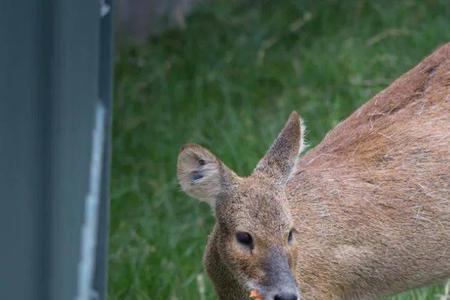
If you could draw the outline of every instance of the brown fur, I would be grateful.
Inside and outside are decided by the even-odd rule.
[[[240,179],[211,154],[199,146],[189,146],[179,154],[178,175],[183,189],[195,197],[208,198],[215,209],[217,222],[209,239],[204,259],[206,270],[214,283],[220,299],[235,300],[247,299],[249,281],[261,283],[267,277],[263,265],[272,246],[289,259],[289,266],[296,280],[303,299],[371,299],[446,279],[450,274],[450,43],[439,49],[417,66],[405,74],[331,131],[320,144],[297,161],[296,156],[302,142],[298,118],[294,112],[277,139],[250,177]],[[198,182],[188,183],[193,169],[186,169],[186,165],[194,165],[205,154],[209,163],[206,170],[214,169],[221,175],[212,180],[206,176]],[[251,233],[255,241],[254,251],[248,252],[235,242],[234,233],[239,230]],[[201,180],[217,185],[206,196]],[[286,236],[292,227],[296,232],[294,242],[289,246]],[[202,172],[204,165],[194,169]]]

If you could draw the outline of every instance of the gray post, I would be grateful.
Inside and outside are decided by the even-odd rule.
[[[2,243],[0,250],[0,299],[26,300],[31,299],[55,300],[70,299],[105,299],[108,208],[108,184],[110,143],[112,58],[111,3],[92,0],[60,0],[56,1],[40,0],[0,0],[0,36],[2,43],[0,50],[0,228]]]

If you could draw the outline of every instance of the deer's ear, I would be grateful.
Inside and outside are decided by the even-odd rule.
[[[207,202],[211,205],[214,205],[215,201],[219,195],[229,192],[237,178],[238,177],[210,152],[206,149],[196,144],[188,144],[182,148],[178,156],[177,173],[178,180],[182,190],[192,197]]]
[[[303,134],[304,130],[302,127],[302,121],[296,112],[292,112],[284,127],[263,158],[259,162],[254,171],[263,173],[279,181],[284,181],[289,175],[299,154],[303,149]]]

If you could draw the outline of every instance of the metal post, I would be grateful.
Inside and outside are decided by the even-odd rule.
[[[108,185],[110,142],[112,60],[111,55],[112,44],[111,3],[88,0],[28,1],[7,0],[0,2],[0,36],[2,43],[0,50],[0,223],[2,242],[0,249],[0,299],[37,299],[50,300],[73,299],[105,299],[106,289],[106,256],[108,213]],[[80,292],[80,286],[88,286],[89,296]],[[102,132],[100,143],[94,139]],[[103,113],[99,121],[99,106]]]

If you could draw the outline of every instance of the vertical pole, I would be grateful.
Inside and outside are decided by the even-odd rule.
[[[0,2],[0,37],[3,45],[0,49],[0,231],[3,240],[0,252],[0,299],[31,300],[49,300],[76,299],[81,285],[88,286],[89,292],[82,300],[106,298],[106,275],[109,196],[108,192],[111,133],[112,26],[111,2],[91,0],[6,0]],[[94,128],[101,128],[103,135],[100,147],[95,147]],[[84,262],[90,262],[90,276],[79,276]],[[101,169],[92,173],[94,157],[101,161]],[[94,224],[85,235],[82,229],[85,224]],[[98,107],[103,107],[103,118],[98,121]],[[88,205],[87,199],[93,199],[97,206]],[[97,190],[92,188],[94,181],[98,184]],[[96,154],[94,149],[101,148],[101,152]],[[94,223],[88,221],[88,217],[93,217]],[[86,278],[91,278],[86,282],[81,282]]]

